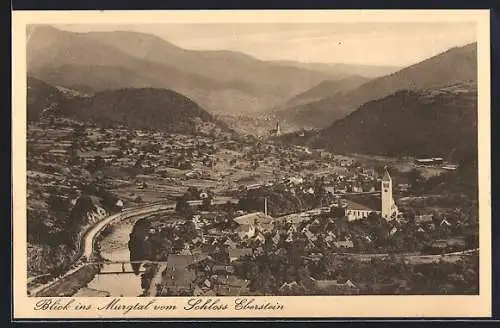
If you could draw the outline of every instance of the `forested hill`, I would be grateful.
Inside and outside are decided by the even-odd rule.
[[[64,98],[63,94],[55,87],[48,84],[34,77],[28,76],[27,81],[27,121],[37,121],[43,113],[57,108]]]
[[[82,122],[92,122],[99,126],[123,125],[131,128],[146,129],[159,129],[170,132],[191,133],[200,125],[207,124],[228,131],[228,127],[215,119],[204,109],[188,98],[174,91],[166,89],[144,88],[131,88],[103,91],[91,96],[79,96],[67,97],[55,87],[35,78],[28,77],[28,99],[27,108],[29,120],[39,120],[42,112],[46,116],[70,118]]]
[[[334,123],[329,127],[323,130],[312,140],[312,145],[342,153],[346,152],[398,156],[406,155],[415,156],[430,156],[441,157],[451,155],[457,160],[477,153],[477,86],[473,84],[457,84],[446,88],[432,89],[419,92],[411,91],[400,91],[382,99],[369,102],[345,118]]]

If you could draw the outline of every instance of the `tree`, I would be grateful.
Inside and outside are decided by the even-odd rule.
[[[176,207],[175,209],[177,213],[185,215],[189,215],[192,213],[191,208],[188,202],[187,203],[187,199],[186,195],[182,195],[184,196],[179,197],[176,203]]]
[[[212,199],[212,197],[208,196],[210,197],[205,198],[202,200],[202,204],[200,208],[201,210],[206,211],[210,210]]]
[[[418,187],[422,181],[422,176],[419,170],[415,168],[408,173],[408,178],[411,185],[413,189],[418,188]]]
[[[94,161],[88,166],[89,171],[94,172],[98,171],[103,169],[105,165],[105,161],[104,160],[101,156],[98,155],[94,157]]]
[[[338,206],[332,206],[330,210],[330,212],[335,218],[339,218],[344,217],[346,213],[345,208]]]

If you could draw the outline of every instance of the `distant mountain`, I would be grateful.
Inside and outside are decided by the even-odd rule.
[[[342,79],[351,76],[361,76],[369,79],[384,76],[400,70],[402,67],[394,66],[364,65],[333,63],[309,63],[289,61],[274,61],[277,63],[288,66],[296,67],[298,68],[312,70],[328,74],[337,79]]]
[[[36,121],[46,112],[57,109],[60,104],[65,98],[63,94],[56,88],[38,79],[28,76],[27,81],[27,121]]]
[[[282,110],[275,114],[281,119],[289,121],[303,127],[316,128],[322,128],[326,127],[335,121],[344,117],[366,102],[383,98],[399,90],[419,90],[433,88],[463,82],[477,82],[477,44],[473,43],[462,47],[456,47],[416,64],[389,75],[372,80],[351,91],[344,93],[338,93],[322,99]]]
[[[198,51],[183,49],[172,44],[159,37],[142,33],[122,31],[114,32],[97,32],[87,33],[86,37],[101,43],[113,46],[127,54],[139,59],[160,63],[194,74],[226,83],[247,84],[262,92],[285,96],[303,91],[305,85],[312,86],[325,79],[332,78],[331,74],[327,72],[320,72],[311,69],[277,64],[277,63],[259,60],[246,54],[224,50],[216,51]]]
[[[284,108],[297,106],[320,100],[331,96],[338,93],[344,93],[355,89],[371,79],[359,76],[352,76],[337,80],[331,81],[333,80],[324,81],[317,85],[299,94],[292,98],[282,105],[280,107]]]
[[[330,74],[262,61],[243,54],[226,51],[193,51],[180,48],[156,36],[132,32],[103,32],[77,33],[60,30],[49,26],[37,25],[30,28],[27,49],[27,61],[29,74],[55,85],[87,92],[98,92],[110,89],[149,87],[172,89],[187,96],[212,112],[235,113],[256,111],[272,107],[324,80],[331,79]]]
[[[148,88],[130,89],[109,90],[98,93],[91,97],[80,97],[67,100],[61,106],[61,115],[81,121],[93,122],[100,126],[113,125],[124,125],[132,128],[157,129],[173,132],[189,133],[194,131],[199,123],[217,123],[209,113],[194,102],[182,95],[171,90]]]
[[[450,157],[456,161],[477,156],[477,85],[473,83],[469,84],[461,83],[446,87],[430,89],[423,91],[399,91],[385,98],[368,102],[346,117],[337,121],[327,128],[322,130],[318,134],[310,133],[301,139],[308,141],[303,143],[318,147],[330,149],[337,153],[355,153],[400,156],[406,155],[415,156]]]

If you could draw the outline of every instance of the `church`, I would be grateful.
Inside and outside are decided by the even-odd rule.
[[[346,211],[346,215],[349,221],[357,220],[366,218],[369,214],[373,212],[382,216],[385,220],[390,221],[396,218],[399,212],[393,197],[392,186],[392,180],[386,168],[381,183],[381,192],[380,197],[373,197],[373,195],[363,195],[346,199],[345,207]]]
[[[281,132],[279,120],[276,124],[276,125],[275,129],[270,130],[269,133],[271,136],[275,136],[277,137],[281,135]]]

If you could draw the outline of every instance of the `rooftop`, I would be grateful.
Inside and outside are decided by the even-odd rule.
[[[270,216],[267,215],[261,212],[254,212],[256,213],[251,213],[234,218],[234,221],[241,225],[246,225],[253,224],[256,222],[260,224],[267,224],[272,223],[274,219]]]
[[[350,195],[346,197],[347,207],[349,209],[357,210],[376,211],[381,211],[381,199],[379,195]]]

